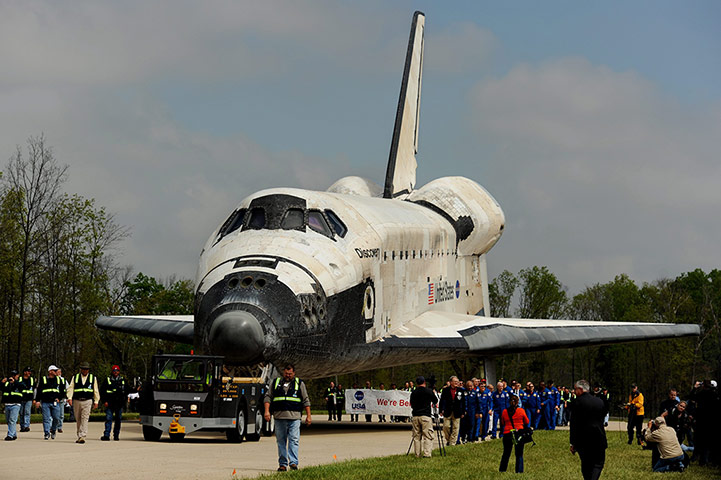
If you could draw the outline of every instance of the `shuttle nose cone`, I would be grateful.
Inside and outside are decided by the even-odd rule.
[[[227,360],[247,364],[261,360],[263,350],[265,346],[264,332],[259,322],[254,315],[246,311],[237,310],[223,312],[213,322],[209,334],[210,347],[213,354],[225,356]]]

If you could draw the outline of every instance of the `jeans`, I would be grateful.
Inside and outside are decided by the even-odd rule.
[[[30,425],[30,418],[32,406],[32,400],[28,400],[26,401],[22,401],[20,405],[20,409],[19,418],[21,428],[28,428]]]
[[[653,472],[668,472],[672,465],[679,463],[683,460],[683,455],[667,459],[661,458],[653,467]]]
[[[113,422],[113,418],[115,421],[115,426],[113,430],[113,434],[115,438],[119,437],[120,430],[121,426],[123,408],[121,407],[116,408],[110,407],[106,407],[106,416],[105,427],[103,436],[109,437],[111,429]]]
[[[556,412],[556,416],[555,425],[559,426],[564,425],[564,414],[565,408],[563,403],[562,402],[559,406],[559,410]]]
[[[8,426],[8,432],[7,436],[11,438],[17,437],[17,432],[16,427],[18,416],[20,409],[20,404],[6,404],[5,409],[5,413]]]
[[[298,465],[298,453],[301,419],[290,420],[292,419],[275,419],[275,431],[278,449],[278,458],[279,466]]]
[[[63,406],[61,402],[42,402],[41,407],[43,422],[43,428],[45,434],[55,433],[59,426],[63,414],[62,410]]]

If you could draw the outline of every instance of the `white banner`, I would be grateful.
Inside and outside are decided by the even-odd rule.
[[[373,414],[411,417],[410,396],[411,392],[398,390],[347,389],[345,392],[345,409],[348,414]]]

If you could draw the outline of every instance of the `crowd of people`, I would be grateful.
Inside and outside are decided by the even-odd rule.
[[[109,442],[112,430],[113,440],[119,440],[123,409],[125,408],[130,389],[116,364],[112,366],[110,375],[100,380],[90,372],[90,365],[83,361],[79,366],[79,371],[68,379],[62,376],[62,369],[55,365],[50,365],[45,374],[35,378],[32,367],[26,367],[21,374],[15,369],[1,381],[2,391],[2,402],[5,406],[5,413],[8,431],[4,441],[16,441],[19,433],[31,432],[31,414],[34,406],[42,414],[43,436],[44,440],[55,440],[57,435],[63,433],[66,406],[71,409],[69,420],[76,423],[76,443],[83,445],[86,441],[88,424],[92,408],[96,409],[101,405],[106,415],[105,430],[100,440]]]
[[[498,430],[501,412],[509,406],[511,394],[519,398],[519,407],[525,410],[532,428],[553,430],[558,425],[568,425],[569,417],[568,405],[574,397],[574,393],[567,387],[556,387],[551,379],[547,382],[540,381],[538,391],[533,382],[527,382],[524,390],[521,383],[513,380],[509,384],[503,379],[495,385],[488,385],[485,379],[473,378],[465,383],[459,380],[459,390],[462,394],[458,401],[462,406],[454,406],[458,412],[458,438],[454,443],[464,443],[499,438],[504,434]],[[324,390],[323,397],[328,414],[328,421],[342,421],[345,402],[345,391],[343,386],[332,381]],[[415,391],[416,386],[413,381],[407,381],[400,389],[396,383],[390,384],[389,390]],[[386,390],[384,383],[380,383],[377,387],[373,387],[370,381],[366,381],[364,387],[354,384],[351,389],[363,388],[367,389]],[[442,391],[447,388],[455,388],[449,379],[440,391],[434,386],[433,390],[440,399]],[[390,422],[411,422],[410,417],[390,416]],[[608,397],[608,391],[597,385],[594,395]],[[359,422],[358,414],[350,414],[350,422]],[[378,422],[387,422],[386,415],[378,415]],[[368,422],[373,421],[373,415],[366,414],[364,419]]]
[[[464,382],[453,375],[439,391],[433,381],[428,386],[424,377],[418,376],[415,383],[407,381],[401,390],[410,391],[411,417],[390,416],[390,422],[411,422],[416,455],[428,458],[431,454],[435,418],[442,421],[443,440],[447,446],[503,438],[503,451],[499,471],[506,471],[511,453],[515,449],[515,472],[524,472],[523,442],[519,441],[518,432],[542,429],[553,430],[559,425],[570,425],[571,453],[579,453],[584,480],[598,478],[605,462],[606,437],[604,427],[608,426],[611,399],[607,390],[597,383],[593,388],[584,380],[577,381],[572,388],[555,386],[553,381],[535,383],[499,380],[494,387],[481,378],[473,378]],[[50,364],[46,374],[36,378],[29,366],[21,372],[13,371],[0,382],[8,430],[5,441],[16,441],[19,432],[31,432],[30,417],[33,406],[42,413],[43,439],[52,440],[63,431],[64,405],[71,407],[71,419],[76,422],[76,443],[85,444],[90,411],[102,405],[106,415],[105,429],[101,441],[119,440],[123,412],[132,389],[121,375],[119,366],[113,365],[108,376],[100,380],[90,372],[90,365],[83,361],[75,374],[66,380],[58,366]],[[682,398],[676,388],[669,389],[667,398],[660,403],[657,416],[644,424],[649,408],[638,385],[632,383],[627,401],[622,404],[628,414],[627,424],[628,444],[636,443],[651,451],[651,466],[655,472],[682,471],[696,459],[699,465],[721,464],[721,443],[712,440],[721,423],[721,400],[715,380],[696,383],[686,397]],[[297,453],[301,412],[306,412],[306,423],[310,424],[310,400],[304,383],[295,378],[293,365],[287,365],[282,376],[275,380],[264,399],[266,420],[274,415],[279,452],[279,470],[298,469]],[[342,385],[331,382],[323,394],[330,421],[341,421],[345,404],[345,392]],[[378,415],[378,422],[386,422],[386,415]],[[358,415],[351,414],[351,421],[358,422]],[[372,415],[364,415],[367,422],[372,421]],[[390,390],[397,390],[397,384],[391,384]],[[364,388],[373,389],[368,380]],[[377,389],[386,390],[382,382]]]
[[[713,439],[721,424],[721,399],[716,381],[712,380],[696,381],[686,398],[682,398],[676,388],[670,388],[666,399],[662,401],[655,417],[643,427],[639,428],[646,414],[643,397],[637,386],[633,385],[626,406],[628,410],[628,444],[632,444],[635,438],[637,443],[652,451],[652,466],[655,471],[682,470],[695,460],[700,465],[712,464],[721,465],[721,444]]]

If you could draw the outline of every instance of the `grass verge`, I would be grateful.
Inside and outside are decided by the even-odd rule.
[[[431,459],[418,459],[413,456],[397,455],[387,457],[353,460],[312,467],[305,467],[298,471],[265,475],[260,478],[274,478],[278,475],[294,479],[346,479],[361,480],[384,479],[475,479],[499,478],[498,469],[503,446],[499,439],[478,444],[466,444],[447,448],[447,457],[441,457],[435,449]],[[577,480],[581,477],[579,456],[570,454],[567,431],[539,431],[534,434],[536,446],[526,446],[524,453],[525,478],[543,480]],[[606,462],[602,478],[616,480],[659,480],[659,475],[651,472],[651,452],[636,445],[629,446],[619,432],[607,432],[609,447],[606,454]],[[704,480],[721,478],[721,470],[710,467],[700,467],[693,464],[683,473],[668,473],[662,478],[676,478],[680,476],[687,480]],[[509,476],[513,475],[516,460],[512,454],[509,464]],[[301,460],[302,464],[302,441],[301,437]]]

